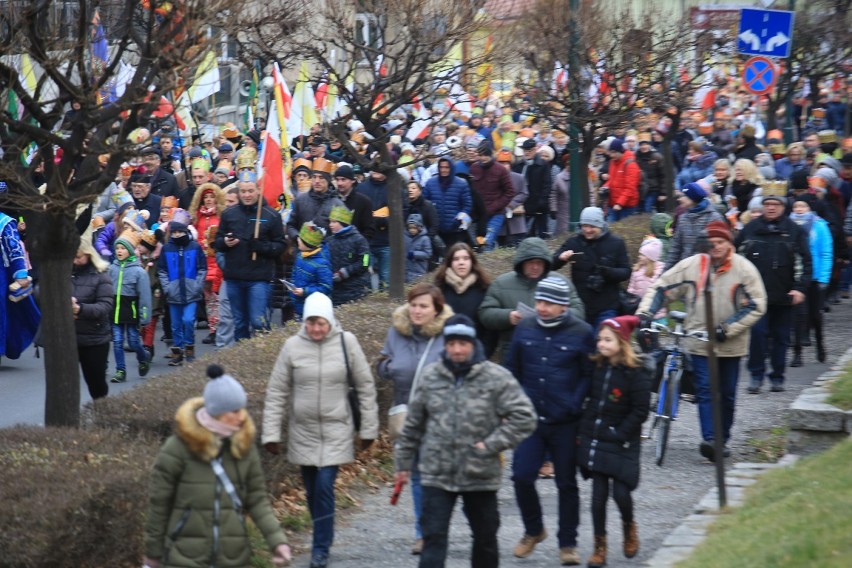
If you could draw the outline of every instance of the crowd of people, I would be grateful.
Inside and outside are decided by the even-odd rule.
[[[388,116],[385,143],[406,183],[402,191],[405,243],[390,243],[388,177],[345,154],[343,143],[371,159],[375,144],[357,121],[349,124],[348,141],[325,138],[322,125],[292,141],[292,194],[265,195],[256,170],[265,132],[223,125],[216,140],[197,136],[188,145],[167,125],[161,126],[82,217],[85,227],[73,269],[73,307],[82,372],[93,398],[106,397],[109,344],[116,360],[112,383],[128,381],[125,342],[136,359],[140,378],[149,372],[160,321],[171,367],[195,359],[197,321],[207,322],[206,344],[225,347],[271,328],[273,308],[301,322],[299,332],[286,341],[269,379],[260,440],[266,450],[278,455],[286,424],[288,461],[299,464],[314,525],[311,567],[327,566],[334,535],[334,485],[339,466],[354,459],[353,435],[367,448],[379,435],[374,376],[394,383],[394,403],[390,416],[399,484],[411,484],[415,513],[413,550],[423,567],[443,566],[453,505],[460,496],[473,534],[473,566],[496,566],[501,451],[513,449],[512,481],[525,530],[512,554],[524,559],[548,536],[535,483],[546,468],[558,488],[558,546],[561,565],[578,565],[579,473],[591,480],[595,547],[588,566],[606,564],[606,502],[611,491],[623,522],[623,553],[632,558],[639,550],[638,526],[630,495],[639,483],[640,437],[652,390],[653,358],[633,351],[631,333],[665,317],[668,302],[684,301],[687,331],[706,329],[702,282],[713,279],[716,351],[723,405],[723,433],[713,431],[706,345],[688,341],[701,429],[700,454],[714,461],[713,439],[731,439],[741,359],[747,356],[748,394],[783,391],[790,344],[793,367],[804,365],[812,335],[817,362],[826,361],[822,315],[849,295],[852,275],[846,246],[852,235],[852,140],[826,122],[824,110],[814,107],[796,142],[784,147],[781,134],[760,125],[761,102],[738,96],[708,109],[683,113],[672,143],[674,170],[666,173],[661,146],[674,117],[651,109],[633,114],[598,144],[583,183],[592,204],[580,211],[577,232],[570,235],[570,173],[565,125],[547,123],[524,96],[515,106],[476,108],[469,117],[452,110],[425,138],[407,139],[407,115]],[[291,555],[279,532],[269,524],[266,497],[259,496],[255,432],[238,382],[214,369],[204,398],[191,401],[178,412],[178,428],[157,459],[147,530],[148,565],[192,564],[211,550],[202,520],[185,515],[197,503],[203,515],[222,515],[219,555],[242,559],[241,513],[253,515],[281,563]],[[378,361],[368,362],[355,334],[342,330],[333,309],[388,285],[391,246],[406,246],[407,302],[396,310]],[[609,224],[647,212],[649,234],[632,263],[625,242]],[[478,259],[498,246],[515,247],[513,269],[503,275],[488,274]],[[21,247],[7,276],[26,295],[32,286]],[[202,481],[195,492],[175,483],[182,468]],[[25,219],[18,226],[8,243],[26,242]],[[2,216],[3,230],[14,231],[14,217]],[[554,251],[546,240],[558,235],[565,239]],[[677,180],[674,194],[665,191],[666,178]],[[190,457],[215,465],[197,469]],[[248,483],[228,484],[234,474]]]

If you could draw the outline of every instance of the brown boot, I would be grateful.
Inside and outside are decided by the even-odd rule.
[[[594,537],[594,551],[587,561],[588,568],[600,568],[606,565],[607,547],[607,539],[606,535]]]
[[[623,551],[626,558],[633,558],[638,553],[639,547],[639,542],[637,526],[635,520],[628,523],[623,523],[624,540],[623,545]]]
[[[171,358],[168,363],[169,366],[181,366],[183,363],[183,350],[178,347],[170,347],[171,354]]]

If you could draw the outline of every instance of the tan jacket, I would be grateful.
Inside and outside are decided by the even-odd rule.
[[[304,326],[283,345],[269,380],[263,417],[262,443],[280,442],[282,433],[282,423],[287,422],[288,461],[294,464],[321,467],[351,462],[354,458],[354,426],[347,398],[347,374],[340,334],[345,336],[350,370],[358,392],[362,418],[360,437],[364,439],[377,439],[379,426],[376,389],[371,369],[355,336],[342,330],[336,322],[324,340],[316,343],[307,336]]]
[[[714,271],[712,277],[714,324],[723,326],[726,331],[726,340],[716,345],[715,354],[720,357],[742,357],[748,353],[749,347],[750,329],[766,312],[766,293],[761,276],[753,264],[740,255],[732,254],[730,261]],[[698,254],[684,259],[662,274],[658,280],[648,289],[637,310],[637,315],[656,313],[666,300],[684,299],[687,315],[684,326],[686,331],[706,330],[704,290],[701,273],[702,262],[709,262],[708,256]],[[685,348],[688,353],[699,355],[707,355],[706,343],[695,339],[686,339]]]

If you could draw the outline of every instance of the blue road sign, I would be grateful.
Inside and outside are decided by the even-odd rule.
[[[785,58],[789,57],[792,40],[794,13],[787,11],[752,9],[743,8],[741,11],[737,49],[741,54],[760,55],[771,57]]]
[[[770,93],[774,87],[778,77],[778,70],[774,63],[768,58],[761,56],[756,56],[749,59],[744,66],[742,76],[743,81],[742,85],[751,93],[757,95],[762,95]]]

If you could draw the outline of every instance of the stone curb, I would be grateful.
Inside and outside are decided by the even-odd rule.
[[[695,547],[703,541],[707,534],[708,527],[714,523],[720,511],[718,504],[718,490],[714,487],[705,494],[695,507],[692,514],[686,517],[666,538],[651,558],[643,564],[656,568],[669,568],[686,559],[691,555]],[[746,488],[756,483],[759,477],[768,471],[789,466],[797,461],[798,455],[788,454],[776,463],[738,463],[725,473],[727,504],[728,509],[741,506],[745,499]]]

